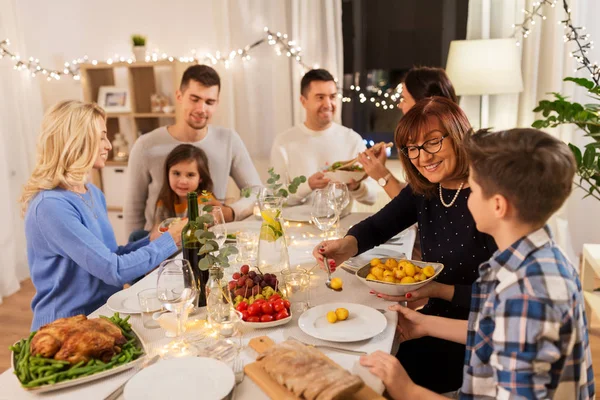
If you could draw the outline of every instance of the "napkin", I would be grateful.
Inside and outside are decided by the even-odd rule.
[[[369,369],[361,365],[359,361],[356,361],[352,368],[352,374],[358,375],[365,383],[367,385],[372,388],[375,392],[379,394],[383,394],[385,387],[381,379],[372,374]]]

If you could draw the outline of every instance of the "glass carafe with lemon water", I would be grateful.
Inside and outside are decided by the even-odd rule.
[[[257,258],[257,266],[263,274],[270,273],[276,274],[285,269],[289,268],[289,258],[286,239],[283,228],[282,209],[285,198],[270,190],[265,188],[260,193],[258,197],[262,223],[260,231]]]

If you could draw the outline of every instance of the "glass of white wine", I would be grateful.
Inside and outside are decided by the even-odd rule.
[[[171,358],[197,355],[198,349],[184,340],[182,336],[184,329],[184,320],[183,315],[193,303],[197,293],[197,288],[195,284],[194,276],[189,262],[184,259],[169,259],[161,263],[158,270],[157,289],[157,295],[164,308],[171,312],[175,313],[177,323],[176,336],[175,340],[166,346],[163,350],[163,356],[166,358]]]
[[[311,215],[312,222],[317,226],[317,228],[323,232],[327,239],[328,233],[337,221],[339,216],[337,212],[337,207],[331,191],[324,189],[318,189],[313,192],[313,197]]]
[[[331,198],[334,203],[338,217],[335,234],[338,239],[340,237],[340,233],[341,215],[350,202],[350,197],[349,190],[346,184],[339,182],[330,182],[326,188],[330,192]]]
[[[210,213],[212,214],[213,218],[213,223],[209,230],[214,233],[215,237],[214,241],[215,240],[218,244],[220,249],[223,246],[227,238],[227,230],[222,210],[222,208],[218,206],[215,206]]]

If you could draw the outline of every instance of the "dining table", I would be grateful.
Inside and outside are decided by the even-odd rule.
[[[283,223],[288,245],[290,268],[304,268],[310,271],[309,307],[330,303],[358,303],[380,311],[386,317],[387,325],[383,331],[372,338],[355,342],[336,343],[320,340],[308,335],[301,330],[298,323],[299,315],[293,313],[291,321],[284,325],[261,329],[242,327],[241,350],[238,356],[246,365],[255,361],[258,354],[248,345],[250,339],[260,336],[267,336],[277,344],[291,337],[309,344],[318,345],[327,345],[364,352],[368,354],[379,350],[390,353],[396,349],[398,344],[395,340],[397,313],[387,309],[392,303],[370,294],[370,289],[353,274],[352,259],[332,274],[343,280],[343,291],[334,291],[326,287],[327,273],[317,266],[312,252],[316,245],[326,236],[309,221],[287,220]],[[11,368],[0,375],[0,399],[52,399],[73,400],[104,399],[137,372],[135,368],[107,377],[68,388],[39,394],[23,389]],[[416,236],[416,228],[413,226],[401,232],[387,242],[361,255],[361,262],[373,255],[386,254],[393,255],[397,258],[410,258]],[[143,326],[140,314],[130,314],[129,322],[142,341],[148,356],[158,354],[172,339],[166,337],[163,328],[148,329]],[[365,369],[359,366],[359,355],[323,348],[318,349],[345,369],[358,374],[377,392],[383,393],[383,385],[376,379]],[[246,376],[236,389],[235,400],[260,400],[269,398],[253,380]],[[156,269],[124,291],[134,296],[142,290],[156,287],[157,275]],[[252,216],[245,220],[226,224],[229,232],[260,230],[261,220]],[[351,213],[340,220],[340,231],[343,232],[371,215],[370,213]],[[115,312],[105,304],[87,317],[110,316]],[[241,263],[233,262],[224,274],[229,275],[239,270]]]

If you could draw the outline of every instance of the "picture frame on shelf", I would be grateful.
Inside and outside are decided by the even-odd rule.
[[[131,112],[131,102],[129,89],[120,87],[110,86],[100,86],[98,94],[98,105],[103,108],[107,112]]]

